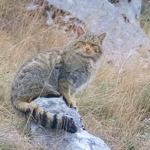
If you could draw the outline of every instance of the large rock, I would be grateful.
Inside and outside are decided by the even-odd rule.
[[[57,113],[69,116],[70,117],[72,117],[75,122],[78,129],[77,133],[69,133],[63,130],[46,129],[42,127],[37,125],[38,124],[31,123],[31,133],[36,143],[45,147],[45,149],[49,149],[65,150],[110,150],[103,140],[102,140],[98,137],[96,137],[92,135],[85,130],[83,130],[83,124],[80,116],[77,111],[73,109],[68,107],[62,98],[37,98],[34,102],[36,103],[43,108],[43,109],[52,113]]]
[[[53,13],[50,7],[54,6],[59,9],[64,11],[67,15],[66,16],[62,15],[60,21],[63,24],[68,23],[72,24],[76,27],[80,25],[84,26],[86,30],[92,33],[99,34],[105,32],[108,34],[104,40],[103,45],[104,53],[102,61],[103,65],[100,65],[107,69],[110,65],[123,70],[126,70],[134,68],[139,64],[146,68],[149,64],[149,56],[150,58],[149,52],[150,48],[149,39],[147,35],[143,31],[140,26],[139,22],[139,18],[141,9],[142,0],[91,0],[93,1],[87,0],[82,1],[80,0],[45,0],[47,5],[46,8],[44,4],[44,8],[48,16],[47,20],[47,24],[51,25],[55,24]],[[42,5],[44,0],[34,0],[34,4],[36,4],[36,7],[29,7],[28,9],[30,10],[34,8],[39,8],[37,4]],[[73,18],[80,19],[72,22],[74,23],[69,22],[73,20]]]
[[[106,32],[107,34],[104,40],[103,45],[104,54],[100,65],[104,68],[109,68],[109,66],[119,69],[118,73],[127,71],[137,67],[139,64],[143,67],[149,66],[150,56],[149,52],[150,48],[149,39],[147,35],[143,31],[140,26],[139,22],[139,18],[140,14],[142,1],[140,0],[91,0],[83,0],[85,1],[77,0],[45,0],[47,3],[43,4],[44,0],[38,0],[34,0],[34,4],[37,4],[33,8],[33,6],[28,7],[28,10],[39,9],[44,9],[48,17],[46,23],[51,26],[56,23],[53,13],[52,6],[60,10],[59,12],[66,12],[67,15],[60,15],[60,22],[64,25],[68,26],[68,23],[75,28],[80,25],[84,27],[86,31],[96,34],[100,34]],[[36,135],[34,139],[36,142],[50,148],[52,147],[61,150],[109,150],[109,149],[100,138],[93,136],[86,131],[82,129],[82,123],[80,120],[80,115],[76,111],[66,107],[65,103],[60,99],[42,99],[38,99],[34,101],[41,106],[46,110],[51,112],[64,113],[70,115],[75,120],[78,127],[78,133],[72,134],[59,130],[59,131],[44,129],[34,124],[32,124],[31,128],[32,134]]]

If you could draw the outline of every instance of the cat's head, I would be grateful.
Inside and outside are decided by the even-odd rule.
[[[77,34],[78,36],[74,45],[75,48],[73,49],[78,53],[79,53],[84,56],[87,57],[95,59],[97,59],[101,56],[102,52],[102,42],[106,35],[106,33],[105,33],[98,35],[91,34],[85,33],[83,29],[79,26],[77,29]]]

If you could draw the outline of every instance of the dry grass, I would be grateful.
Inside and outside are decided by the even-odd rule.
[[[111,69],[107,70],[103,69],[96,80],[84,92],[80,93],[77,97],[80,113],[82,114],[86,127],[89,131],[105,140],[106,143],[114,150],[149,150],[150,144],[150,128],[148,119],[143,119],[149,115],[148,112],[150,108],[150,78],[148,75],[150,70],[144,70],[139,66],[137,69],[127,73],[117,74],[115,73],[119,70]],[[34,144],[30,138],[25,134],[21,123],[19,124],[15,119],[10,102],[10,91],[11,83],[17,70],[22,63],[37,53],[59,47],[67,42],[70,39],[57,30],[57,26],[49,27],[45,25],[45,20],[44,15],[42,18],[42,11],[34,12],[27,12],[25,9],[28,2],[27,0],[18,1],[20,0],[0,0],[0,61],[0,117],[0,150],[27,150],[34,149],[38,150],[42,148]],[[150,27],[144,21],[147,33],[150,33]]]

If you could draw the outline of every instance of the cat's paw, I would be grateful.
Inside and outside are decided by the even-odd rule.
[[[63,98],[69,107],[76,109],[77,109],[76,103],[72,98],[71,96],[66,95],[64,96],[63,97]]]
[[[76,104],[73,100],[69,103],[69,107],[74,108],[76,111],[77,109],[77,108]]]
[[[68,118],[67,116],[63,116],[62,119],[62,129],[63,129],[68,132],[72,133],[76,133],[77,132],[77,128],[73,119],[74,118]]]
[[[78,107],[76,106],[74,107],[73,107],[78,113]]]

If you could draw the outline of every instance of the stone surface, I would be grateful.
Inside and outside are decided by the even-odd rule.
[[[117,1],[107,0],[91,0],[93,1],[87,0],[82,1],[80,0],[63,0],[65,1],[59,0],[46,0],[49,4],[49,6],[52,5],[56,6],[57,8],[70,13],[67,17],[62,18],[63,21],[67,21],[71,18],[77,18],[81,20],[85,23],[86,27],[86,31],[97,34],[105,33],[106,31],[107,35],[103,43],[104,54],[102,58],[102,62],[101,66],[105,68],[109,67],[110,65],[123,70],[129,70],[135,67],[139,64],[144,67],[149,67],[150,56],[149,52],[150,48],[149,38],[143,31],[140,26],[139,22],[139,18],[141,9],[142,0],[121,0]],[[47,11],[48,17],[47,22],[50,26],[54,23],[50,14],[51,14],[48,9]],[[41,1],[43,0],[34,0],[34,2]],[[81,24],[75,23],[76,27]]]
[[[46,150],[50,149],[59,150],[110,150],[108,146],[104,143],[104,141],[99,138],[92,135],[85,130],[82,129],[83,125],[81,118],[78,112],[73,109],[68,107],[62,98],[39,98],[34,101],[36,103],[44,109],[45,110],[54,113],[64,114],[74,119],[77,127],[78,127],[78,129],[77,133],[72,134],[60,129],[61,130],[47,129],[46,129],[42,127],[37,125],[38,124],[31,123],[31,133],[35,142],[40,145],[44,146]]]
[[[62,18],[62,20],[67,22],[71,18],[77,18],[82,21],[85,25],[85,30],[92,33],[96,34],[100,34],[106,32],[106,38],[104,39],[103,46],[104,54],[101,61],[101,67],[108,69],[110,66],[119,69],[119,73],[122,71],[126,71],[131,70],[139,65],[143,67],[149,67],[150,55],[150,45],[148,36],[144,33],[140,26],[139,22],[139,18],[141,9],[142,0],[118,0],[115,2],[112,0],[83,0],[85,1],[77,0],[44,0],[47,1],[49,6],[53,5],[59,9],[70,13],[70,15],[66,17]],[[80,119],[80,115],[76,111],[66,107],[65,103],[62,105],[62,100],[58,99],[46,99],[42,100],[38,99],[35,102],[44,107],[45,110],[52,112],[63,113],[67,114],[72,117],[73,117],[78,127],[78,132],[74,134],[71,134],[61,130],[55,131],[44,129],[34,124],[31,125],[31,131],[35,136],[34,140],[38,143],[44,145],[48,149],[52,148],[62,150],[109,150],[105,143],[99,138],[93,136],[86,131],[82,129],[82,123]],[[51,26],[55,23],[51,15],[51,13],[48,9],[46,10],[48,17],[44,22]],[[41,3],[42,0],[32,0],[36,2],[36,6],[32,6],[28,7],[28,10],[34,10],[39,8],[43,6],[38,6],[38,1]],[[80,25],[80,23],[75,23],[76,26]],[[61,108],[57,107],[61,106]]]

